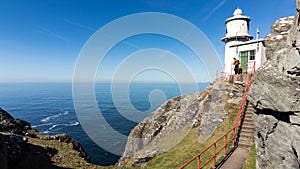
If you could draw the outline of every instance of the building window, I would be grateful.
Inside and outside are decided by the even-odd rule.
[[[255,60],[255,50],[251,50],[250,53],[250,60]]]

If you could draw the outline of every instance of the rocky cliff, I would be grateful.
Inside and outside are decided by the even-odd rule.
[[[130,133],[124,153],[117,164],[117,166],[123,166],[127,165],[127,161],[131,161],[133,166],[141,166],[146,165],[146,162],[155,157],[155,156],[168,150],[174,146],[184,138],[191,128],[199,127],[199,130],[195,136],[201,141],[205,141],[208,136],[213,133],[216,127],[221,124],[228,114],[228,112],[224,108],[227,103],[233,103],[238,104],[241,100],[244,90],[244,86],[240,84],[231,85],[220,82],[216,82],[207,87],[203,92],[179,96],[171,99],[167,101],[149,116],[138,124]]]
[[[299,15],[300,7],[300,0],[297,0],[296,6],[297,10],[295,16],[291,17],[282,18],[275,22],[272,27],[272,33],[266,36],[265,44],[267,48],[266,52],[268,60],[266,64],[255,73],[249,95],[248,94],[248,99],[255,107],[258,111],[253,116],[253,122],[256,128],[255,139],[257,153],[256,156],[256,169],[266,168],[270,169],[285,168],[300,168],[300,81],[300,19]]]
[[[55,135],[56,136],[43,135],[32,129],[30,124],[28,122],[14,118],[8,113],[4,110],[0,108],[0,169],[38,169],[45,168],[49,169],[54,168],[96,168],[90,163],[90,158],[84,151],[79,142],[73,139],[65,134]]]

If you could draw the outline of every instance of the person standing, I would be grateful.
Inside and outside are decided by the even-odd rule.
[[[240,64],[239,60],[238,60],[235,58],[234,57],[234,62],[233,63],[235,67],[234,66],[234,70],[235,74],[240,74],[240,70],[239,66]]]

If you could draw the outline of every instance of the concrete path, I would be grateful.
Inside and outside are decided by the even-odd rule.
[[[248,156],[249,150],[247,149],[242,147],[238,147],[231,155],[227,161],[219,168],[222,169],[242,169],[243,166],[246,160],[247,154]]]
[[[242,127],[240,135],[237,149],[232,153],[220,168],[221,169],[242,169],[243,165],[245,164],[246,158],[249,152],[250,147],[253,145],[254,141],[254,133],[255,131],[254,126],[252,120],[252,116],[255,111],[255,110],[249,102],[248,102],[242,124]]]

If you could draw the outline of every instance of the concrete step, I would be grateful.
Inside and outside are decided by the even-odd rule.
[[[250,140],[253,140],[254,138],[254,134],[252,133],[240,133],[240,139],[243,139],[248,140],[246,139]]]
[[[253,125],[252,118],[251,120],[247,119],[244,119],[243,125]]]
[[[249,126],[254,126],[254,125],[251,118],[251,120],[247,119],[244,119],[243,123],[241,124]]]
[[[240,146],[241,145],[245,145],[249,146],[253,145],[254,141],[250,140],[242,140],[242,137],[239,141],[238,145]]]
[[[247,134],[243,133],[245,134],[241,134],[239,138],[239,140],[243,139],[244,141],[245,142],[252,142],[251,139],[252,141],[254,138],[255,137],[251,134]],[[246,141],[249,140],[251,140],[250,141]]]
[[[248,129],[242,128],[241,133],[249,133],[253,135],[255,131],[254,129]]]
[[[250,122],[251,121],[252,123],[252,117],[246,116],[244,118],[245,121],[249,121]]]
[[[245,114],[244,117],[244,119],[252,120],[253,115],[249,114]]]
[[[253,143],[254,142],[254,138],[249,138],[239,137],[239,142],[248,143]]]
[[[247,113],[251,113],[252,114],[256,112],[255,110],[251,110],[247,109],[246,112]]]
[[[247,108],[253,108],[253,105],[252,104],[248,102],[247,106],[249,107]]]
[[[252,133],[243,133],[243,131],[240,135],[240,138],[243,139],[249,139],[253,140],[254,136],[254,134]]]
[[[256,110],[251,108],[246,108],[245,112],[248,112],[252,113],[256,112]]]
[[[253,113],[246,112],[245,117],[249,117],[252,118],[253,114]]]
[[[254,137],[255,129],[252,120],[253,113],[256,112],[256,111],[250,103],[248,103],[244,118],[244,119],[239,139],[238,147],[239,145],[239,147],[248,149],[253,145],[254,141]]]
[[[250,114],[253,115],[254,113],[254,111],[248,110],[244,113],[246,114]]]
[[[253,144],[254,143],[240,142],[238,143],[238,147],[243,148],[249,149]]]
[[[243,124],[242,129],[246,129],[255,131],[255,128],[253,124],[251,125],[247,124],[249,125]]]
[[[255,112],[256,111],[253,107],[249,107],[249,105],[246,110],[248,111]]]

